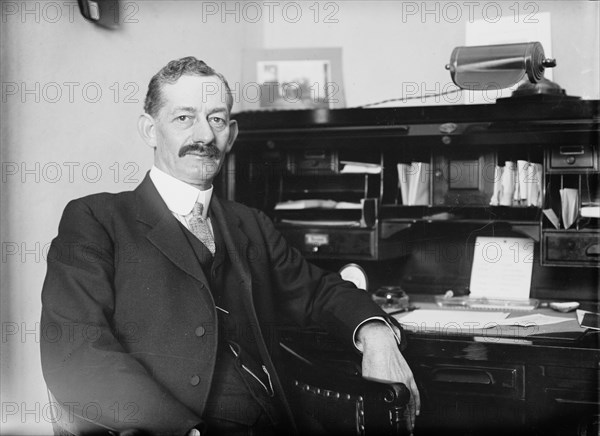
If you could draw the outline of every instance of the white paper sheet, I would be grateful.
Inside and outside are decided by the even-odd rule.
[[[574,223],[576,221],[579,209],[579,194],[577,189],[569,188],[564,188],[559,191],[560,192],[562,213],[562,219],[563,225],[565,229],[569,229]]]
[[[470,287],[471,297],[516,300],[528,299],[530,292],[534,252],[534,244],[532,239],[526,238],[500,237],[477,237],[475,244],[471,274]]]
[[[408,191],[409,193],[409,164],[399,163],[398,162],[397,166],[399,182],[398,186],[401,194],[402,205],[406,206],[410,205],[409,202]]]
[[[401,194],[402,204],[407,206],[424,205],[429,205],[430,201],[429,195],[430,177],[430,164],[422,162],[412,162],[410,165],[401,163],[397,164],[399,180],[399,187]]]
[[[510,326],[514,325],[523,326],[537,326],[554,324],[573,320],[572,319],[563,317],[545,315],[541,314],[531,314],[517,317],[507,318],[498,322],[499,325]]]
[[[377,164],[360,162],[342,161],[339,163],[344,166],[340,171],[340,173],[349,173],[372,174],[380,174],[382,169],[381,165]]]
[[[330,220],[302,220],[282,219],[280,223],[302,226],[317,226],[322,227],[326,226],[335,227],[360,227],[360,221]]]
[[[407,313],[393,315],[403,326],[412,330],[444,331],[449,330],[468,332],[474,329],[478,329],[495,327],[509,315],[509,313],[503,312],[476,311],[470,310],[437,310],[420,309]]]
[[[582,325],[584,316],[587,314],[591,314],[597,316],[597,313],[579,309],[576,311],[576,315],[579,325],[582,327],[590,328],[596,330],[600,330],[600,328],[591,326],[584,326]]]

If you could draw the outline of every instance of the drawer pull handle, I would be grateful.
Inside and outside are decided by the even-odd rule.
[[[593,244],[586,248],[585,252],[586,256],[595,257],[600,257],[600,248],[599,244]]]
[[[494,385],[494,379],[492,374],[486,371],[469,369],[442,369],[434,370],[432,376],[433,381],[437,382],[452,383],[466,383],[482,385]]]
[[[560,154],[563,155],[580,155],[584,154],[584,147],[582,146],[561,146],[560,149]]]

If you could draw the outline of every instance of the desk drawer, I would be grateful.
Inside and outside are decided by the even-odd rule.
[[[476,365],[471,362],[459,363],[434,363],[428,364],[420,363],[417,370],[421,380],[428,380],[429,390],[460,395],[479,395],[515,399],[524,399],[524,369],[523,365],[495,363]]]
[[[548,168],[548,170],[563,170],[567,169],[580,170],[591,170],[598,167],[596,151],[592,145],[565,145],[556,147],[551,150]]]
[[[279,226],[279,229],[288,242],[308,257],[335,258],[375,257],[377,253],[377,248],[376,229],[358,229],[326,227],[305,227]]]
[[[600,233],[589,231],[548,232],[544,233],[544,260],[551,263],[561,263],[565,264],[597,266],[600,261]]]
[[[565,404],[581,404],[579,405],[591,404],[595,405],[600,403],[600,389],[599,385],[600,375],[600,370],[593,368],[582,368],[568,367],[546,366],[543,370],[545,378],[543,382],[545,394],[558,403]]]

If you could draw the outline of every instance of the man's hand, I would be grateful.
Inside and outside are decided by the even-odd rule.
[[[407,410],[407,424],[411,433],[414,427],[415,418],[420,412],[420,396],[412,372],[400,351],[395,338],[389,326],[380,321],[370,321],[361,326],[357,333],[358,345],[363,354],[362,365],[362,375],[369,378],[406,384],[411,393],[411,397]]]

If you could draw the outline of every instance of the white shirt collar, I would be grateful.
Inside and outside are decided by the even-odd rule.
[[[162,198],[171,212],[184,216],[191,213],[195,203],[199,202],[204,205],[203,212],[203,218],[206,220],[213,189],[212,185],[208,190],[203,191],[176,178],[153,166],[150,171],[150,177]]]

